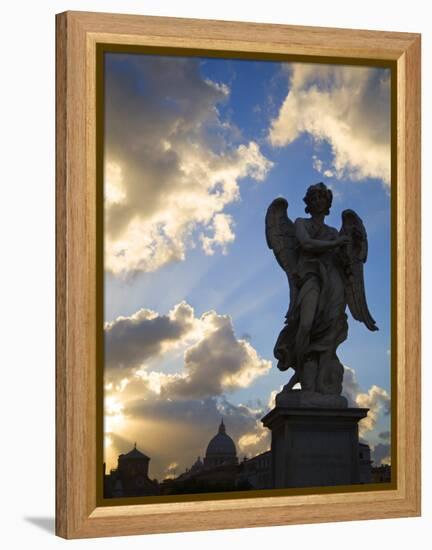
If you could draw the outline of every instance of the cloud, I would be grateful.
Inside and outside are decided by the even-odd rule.
[[[213,311],[206,312],[200,317],[195,317],[194,309],[185,302],[180,302],[166,315],[160,315],[150,310],[142,309],[129,317],[120,317],[105,326],[105,363],[108,368],[106,375],[106,384],[130,384],[137,379],[168,397],[187,398],[201,398],[218,395],[248,386],[258,377],[268,373],[271,367],[271,361],[261,358],[254,348],[247,340],[236,337],[231,317],[227,315],[220,315]],[[149,372],[148,365],[152,360],[162,357],[174,349],[183,350],[183,363],[181,372],[170,374],[154,371]],[[126,372],[130,368],[134,372]]]
[[[265,428],[260,420],[257,420],[252,431],[244,433],[238,440],[238,449],[241,454],[250,458],[269,450],[271,446],[271,433],[269,429]]]
[[[379,466],[383,464],[391,464],[391,445],[390,438],[391,434],[389,430],[378,433],[378,437],[381,441],[372,447],[371,453],[371,457],[373,461],[375,466]]]
[[[372,385],[367,392],[362,391],[358,383],[354,369],[344,366],[343,394],[348,400],[349,406],[353,407],[368,408],[369,410],[366,418],[360,421],[359,426],[359,436],[363,437],[377,428],[378,421],[383,415],[389,417],[391,401],[388,392],[384,389],[376,385]],[[387,431],[379,433],[379,438],[384,434],[391,433]]]
[[[271,367],[271,361],[261,358],[256,351],[248,341],[236,338],[233,327],[231,317],[220,315],[213,311],[204,314],[201,318],[202,335],[198,341],[184,352],[184,376],[169,381],[165,388],[166,395],[190,398],[220,395],[224,392],[247,387],[258,377],[268,373]]]
[[[167,467],[165,471],[165,475],[164,478],[167,479],[171,479],[177,477],[179,464],[176,462],[171,462]]]
[[[317,144],[325,142],[330,145],[333,157],[329,166],[315,155],[313,159],[314,168],[327,177],[344,178],[359,180],[367,178],[377,178],[390,185],[390,71],[386,69],[359,67],[294,63],[289,66],[289,91],[276,117],[272,122],[268,138],[273,146],[280,147],[288,145],[305,133],[310,135]]]
[[[384,389],[374,384],[366,393],[360,393],[357,395],[356,402],[359,407],[364,408],[370,408],[367,417],[361,421],[360,428],[360,435],[372,430],[377,426],[378,417],[383,411],[385,415],[388,415],[390,411],[390,396]]]
[[[185,302],[180,302],[166,315],[160,315],[152,310],[141,309],[129,317],[119,317],[105,325],[105,367],[129,368],[138,366],[148,359],[156,356],[176,346],[179,342],[186,340],[193,330],[196,323],[193,308]]]
[[[112,54],[107,57],[105,93],[106,100],[105,129],[105,268],[116,274],[125,274],[138,271],[154,271],[171,262],[183,260],[188,249],[200,242],[206,254],[212,254],[219,246],[223,251],[234,238],[232,219],[224,211],[225,207],[240,197],[239,181],[247,176],[261,182],[273,164],[262,155],[257,142],[242,140],[237,129],[221,117],[218,107],[229,98],[229,87],[202,77],[198,59]]]
[[[281,385],[276,391],[276,389],[271,391],[267,401],[267,409],[269,410],[273,409],[276,405],[276,398],[277,394],[281,392],[283,389],[283,385]],[[297,384],[293,387],[296,389],[299,389],[301,385]]]
[[[357,405],[356,400],[357,396],[361,391],[360,387],[358,383],[355,370],[351,368],[344,365],[343,388],[342,394],[347,398],[350,407],[356,407]]]
[[[222,248],[222,252],[226,253],[228,244],[234,241],[235,237],[234,233],[232,229],[233,224],[233,220],[231,216],[224,214],[215,214],[211,227],[213,231],[213,236],[209,237],[202,234],[201,237],[202,245],[204,252],[208,255],[213,255],[215,251],[215,246],[218,245]]]

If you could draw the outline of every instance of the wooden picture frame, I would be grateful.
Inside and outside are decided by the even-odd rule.
[[[57,103],[56,204],[56,533],[63,538],[75,538],[170,532],[413,516],[420,515],[420,34],[324,28],[77,12],[57,14],[56,99]],[[96,116],[96,63],[98,44],[116,44],[129,47],[180,48],[184,51],[242,52],[245,57],[295,55],[331,61],[338,57],[355,64],[362,60],[391,62],[396,76],[394,102],[397,123],[392,136],[398,157],[392,158],[392,173],[397,177],[396,236],[393,250],[397,283],[394,329],[396,334],[395,359],[395,396],[396,455],[395,482],[389,490],[338,492],[197,501],[99,506],[97,496],[97,389],[96,362],[98,341],[96,328],[99,322],[97,306],[101,291],[95,283],[100,253],[96,245],[98,196],[96,187],[97,155]]]

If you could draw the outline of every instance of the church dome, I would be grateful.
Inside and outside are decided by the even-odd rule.
[[[206,456],[207,459],[215,457],[226,458],[236,458],[236,448],[234,442],[229,435],[226,434],[225,426],[222,420],[217,434],[211,439],[207,447]]]

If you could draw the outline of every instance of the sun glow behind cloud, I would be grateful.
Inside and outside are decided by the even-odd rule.
[[[123,317],[106,324],[106,348],[109,367],[105,371],[105,427],[106,435],[111,444],[107,447],[105,459],[110,469],[115,466],[115,451],[127,451],[127,441],[143,441],[147,454],[153,449],[157,456],[163,455],[168,460],[176,459],[171,448],[166,448],[167,442],[180,432],[185,432],[188,426],[199,418],[201,423],[207,420],[194,436],[188,435],[193,442],[190,450],[176,450],[182,456],[181,463],[186,466],[184,452],[188,458],[192,450],[203,452],[199,448],[216,427],[221,414],[228,402],[224,405],[225,394],[251,385],[257,378],[267,374],[271,367],[271,362],[260,357],[250,343],[243,339],[236,337],[231,317],[210,311],[197,318],[191,305],[184,302],[176,305],[167,315],[159,315],[155,312],[142,309],[128,317]],[[255,430],[256,418],[263,411],[229,404],[227,417],[238,429]],[[148,365],[157,358],[161,359],[173,349],[183,350],[183,359],[177,372],[167,373],[160,370],[149,370]],[[158,461],[156,472],[160,475],[166,466],[163,462]],[[160,435],[170,430],[170,438],[166,439]],[[166,416],[168,410],[175,411],[173,416]]]

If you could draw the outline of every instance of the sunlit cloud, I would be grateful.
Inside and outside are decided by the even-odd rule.
[[[213,254],[218,250],[224,252],[235,237],[233,220],[224,211],[226,206],[240,199],[240,181],[245,178],[263,182],[272,165],[255,141],[243,139],[238,130],[221,117],[218,107],[228,99],[230,92],[229,86],[201,77],[198,59],[114,54],[108,56],[106,72],[105,169],[105,269],[120,276],[139,271],[154,271],[171,262],[184,260],[189,249],[201,245],[205,254]]]
[[[386,69],[359,67],[294,63],[289,65],[289,91],[277,115],[272,122],[268,135],[270,143],[276,147],[287,146],[303,134],[311,135],[317,145],[325,141],[331,146],[332,158],[329,163],[315,154],[313,161],[314,168],[326,177],[341,179],[346,178],[356,181],[368,178],[381,179],[385,184],[390,185],[390,71]]]
[[[209,237],[203,234],[201,236],[202,245],[204,252],[208,255],[213,255],[215,252],[215,246],[217,245],[221,247],[223,253],[227,254],[227,245],[235,240],[235,235],[232,229],[233,223],[233,219],[231,216],[224,214],[216,214],[214,217],[211,229],[213,232],[213,236]]]
[[[174,478],[179,474],[178,470],[179,466],[178,462],[173,462],[169,464],[165,470],[165,473],[164,478],[166,479],[170,479]]]
[[[271,443],[271,431],[264,427],[260,420],[257,420],[253,431],[247,432],[240,437],[238,441],[238,446],[240,453],[248,457],[253,457],[270,449]]]
[[[108,434],[115,432],[120,431],[124,425],[125,418],[123,412],[124,406],[122,402],[117,398],[112,395],[107,395],[105,398],[104,410],[105,414],[104,420],[105,424],[104,427],[104,431]],[[108,442],[111,443],[111,440],[108,435]]]
[[[369,436],[377,428],[379,420],[389,422],[390,418],[390,407],[391,403],[390,396],[386,390],[376,385],[372,385],[366,392],[361,389],[358,383],[355,371],[351,367],[344,366],[343,395],[348,399],[349,405],[353,407],[368,408],[369,410],[366,418],[362,419],[359,424],[359,435],[363,438]]]
[[[372,385],[366,393],[359,393],[356,398],[357,405],[362,408],[368,408],[369,410],[367,417],[361,421],[360,430],[360,434],[362,435],[372,430],[376,427],[379,415],[381,414],[385,414],[389,415],[390,401],[390,397],[386,390],[376,385]]]

